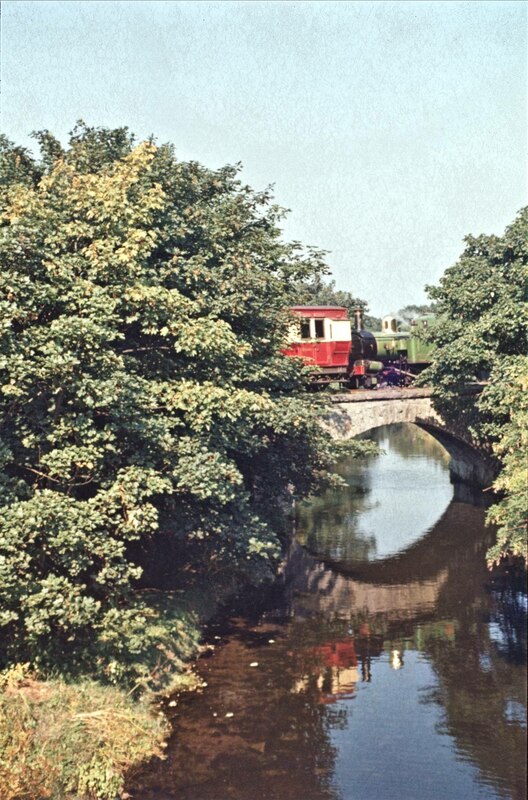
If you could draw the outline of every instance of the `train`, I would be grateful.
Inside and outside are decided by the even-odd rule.
[[[288,344],[282,351],[284,355],[301,358],[306,364],[313,367],[312,382],[315,387],[333,384],[353,389],[367,389],[385,385],[404,387],[410,385],[415,378],[431,361],[432,345],[424,340],[424,333],[431,322],[432,316],[419,317],[411,323],[411,330],[401,330],[398,318],[389,315],[383,318],[381,331],[367,331],[364,326],[362,309],[354,310],[354,319],[350,321],[346,307],[326,305],[299,305],[290,308],[292,319]]]

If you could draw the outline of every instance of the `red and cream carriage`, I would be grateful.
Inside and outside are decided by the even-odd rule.
[[[313,377],[317,383],[344,382],[348,380],[352,336],[351,331],[351,324],[345,307],[331,306],[294,306],[290,310],[299,320],[297,324],[293,325],[288,346],[283,351],[285,355],[302,358],[307,365],[317,367]]]
[[[291,327],[289,343],[283,351],[284,355],[302,358],[306,364],[314,367],[313,380],[316,384],[340,383],[351,388],[369,388],[375,386],[377,382],[376,374],[384,367],[382,363],[375,360],[377,355],[377,346],[375,336],[370,332],[363,329],[363,316],[360,307],[354,311],[354,322],[349,321],[347,308],[338,306],[307,306],[291,306],[290,311],[298,320]]]

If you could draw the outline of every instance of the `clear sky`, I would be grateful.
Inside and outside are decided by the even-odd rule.
[[[242,161],[244,180],[259,189],[274,183],[276,201],[292,210],[284,226],[285,236],[325,248],[337,285],[369,301],[373,313],[382,314],[425,299],[424,284],[437,282],[443,271],[459,257],[466,233],[501,233],[527,199],[527,3],[518,1],[414,2],[290,2],[286,0],[238,2],[126,2],[2,0],[2,130],[17,143],[32,147],[31,130],[48,128],[63,140],[79,117],[91,125],[128,126],[141,138],[152,133],[161,141],[173,141],[181,159],[196,159],[211,167]]]

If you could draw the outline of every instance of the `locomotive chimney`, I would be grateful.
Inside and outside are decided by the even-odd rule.
[[[356,331],[363,330],[364,325],[363,318],[363,312],[362,308],[358,307],[353,310],[354,318],[354,326]]]

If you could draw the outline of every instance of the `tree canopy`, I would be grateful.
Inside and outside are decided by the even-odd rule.
[[[35,134],[41,150],[40,160],[3,138],[0,142],[1,221],[0,284],[0,617],[2,660],[27,660],[46,665],[73,662],[114,680],[152,669],[147,653],[153,642],[158,649],[174,626],[165,610],[149,599],[149,562],[155,552],[164,554],[167,585],[184,570],[212,573],[227,569],[246,575],[266,572],[277,556],[279,541],[269,520],[269,510],[278,507],[287,485],[293,494],[306,494],[325,471],[331,457],[313,403],[306,394],[303,366],[279,354],[287,328],[287,308],[294,300],[291,286],[311,280],[325,268],[320,252],[281,240],[281,212],[268,191],[257,192],[240,182],[238,166],[211,170],[195,162],[180,162],[171,145],[158,146],[153,140],[137,143],[127,129],[93,129],[79,122],[65,148],[47,130]]]
[[[503,468],[494,487],[502,499],[490,510],[489,519],[499,525],[497,543],[488,554],[491,562],[507,556],[527,557],[526,526],[527,510],[526,506],[528,425],[528,208],[524,208],[502,236],[467,236],[464,253],[455,265],[447,269],[438,286],[428,287],[431,298],[436,302],[438,319],[430,334],[437,348],[432,366],[422,375],[421,381],[430,381],[435,388],[434,401],[444,418],[467,426],[477,443],[497,456]],[[487,378],[486,385],[476,405],[459,392],[461,386],[479,378]]]
[[[436,306],[434,302],[429,304],[420,304],[422,305],[411,304],[407,305],[396,312],[395,316],[399,318],[402,322],[402,328],[409,329],[411,326],[412,321],[419,317],[429,315],[436,315]]]
[[[372,330],[381,328],[381,320],[368,315],[368,302],[356,297],[349,291],[336,289],[334,280],[325,281],[322,273],[316,273],[310,279],[299,281],[294,288],[294,296],[295,304],[328,305],[342,306],[347,308],[350,320],[354,319],[353,311],[358,308],[363,309],[365,327]]]

